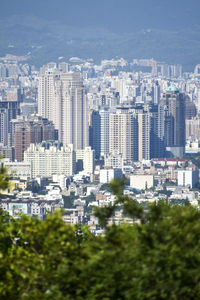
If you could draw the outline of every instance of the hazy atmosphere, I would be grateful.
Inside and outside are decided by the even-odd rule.
[[[105,58],[111,58],[117,56],[122,56],[127,59],[140,58],[153,58],[171,63],[182,63],[185,70],[189,70],[200,61],[200,36],[199,32],[200,24],[199,16],[200,4],[199,0],[185,1],[162,1],[156,0],[146,1],[122,0],[95,1],[89,0],[83,1],[79,0],[71,1],[66,1],[62,0],[56,1],[48,0],[38,1],[13,0],[7,1],[1,0],[0,20],[0,55],[2,56],[8,53],[22,55],[31,52],[31,61],[39,65],[61,56],[68,58],[72,56],[78,56],[83,58],[87,58],[91,57],[98,61]]]

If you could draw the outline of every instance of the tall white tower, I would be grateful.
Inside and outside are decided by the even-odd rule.
[[[87,98],[85,94],[85,90],[79,73],[62,73],[58,74],[46,74],[40,77],[38,93],[38,113],[43,116],[54,122],[56,130],[58,128],[59,140],[65,144],[73,144],[75,150],[80,149],[84,149],[88,144],[88,136],[89,132],[88,125],[88,117]]]
[[[42,75],[39,77],[38,96],[38,114],[43,117],[48,118],[48,119],[53,121],[53,112],[52,105],[55,100],[55,96],[54,81],[55,75],[52,70],[48,70],[50,71],[46,71],[44,75]]]
[[[109,121],[110,111],[105,109],[99,112],[100,116],[100,150],[101,156],[105,155],[109,153]]]

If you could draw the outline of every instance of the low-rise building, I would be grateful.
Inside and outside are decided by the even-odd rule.
[[[15,218],[19,218],[22,214],[26,214],[31,216],[35,216],[40,219],[43,219],[45,215],[46,215],[53,212],[57,208],[63,208],[64,204],[60,190],[52,187],[52,189],[50,189],[46,195],[34,195],[29,191],[25,191],[18,193],[17,197],[14,199],[9,198],[5,199],[2,199],[0,203],[0,208],[7,212]]]
[[[24,152],[24,161],[31,164],[32,178],[39,176],[44,177],[51,177],[55,174],[60,175],[72,176],[75,172],[75,152],[73,149],[73,145],[64,145],[59,142],[50,141],[46,142],[42,142],[41,144],[31,144],[29,148]]]
[[[105,156],[104,161],[105,159],[105,166],[107,167],[114,168],[118,168],[122,169],[123,167],[123,157],[121,153],[120,154],[118,150],[113,150],[112,152],[106,155]]]
[[[114,168],[112,169],[101,169],[100,172],[100,183],[108,183],[112,180],[114,179],[121,178],[123,177],[122,170],[120,169]]]
[[[10,162],[9,160],[5,160],[4,165],[8,170],[8,174],[11,175],[13,175],[17,177],[24,177],[31,178],[31,163],[29,162]]]
[[[195,187],[199,182],[199,171],[197,170],[178,170],[178,185],[186,187],[187,186],[191,188]]]
[[[94,173],[94,169],[95,165],[94,161],[95,155],[95,151],[90,147],[85,147],[85,149],[80,149],[76,150],[76,162],[81,161],[82,163],[82,167],[85,173],[92,174]],[[79,169],[80,171],[82,170],[80,169]]]
[[[130,178],[130,187],[137,189],[143,190],[148,189],[154,187],[154,176],[152,175],[144,175],[140,174],[138,175],[131,175]]]

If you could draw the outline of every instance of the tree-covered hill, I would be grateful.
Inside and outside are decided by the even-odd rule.
[[[159,61],[164,61],[169,64],[182,64],[185,71],[193,71],[195,65],[200,62],[200,42],[199,25],[187,28],[169,29],[146,29],[136,30],[126,33],[115,33],[102,27],[73,26],[54,20],[47,20],[30,15],[20,15],[16,16],[12,16],[0,20],[0,57],[8,53],[16,55],[25,55],[29,53],[30,59],[27,61],[38,66],[53,60],[57,61],[60,56],[67,61],[71,57],[77,56],[84,59],[93,58],[95,62],[99,63],[102,59],[110,59],[116,57],[123,57],[131,61],[135,58],[153,58]]]

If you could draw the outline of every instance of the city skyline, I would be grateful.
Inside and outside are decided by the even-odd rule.
[[[188,73],[183,73],[180,65],[170,66],[164,63],[157,62],[153,59],[147,60],[134,59],[131,64],[122,58],[118,60],[105,60],[101,62],[101,69],[92,62],[85,61],[85,67],[82,61],[74,57],[74,62],[67,63],[63,62],[58,64],[52,62],[40,68],[40,72],[33,70],[37,74],[35,78],[36,90],[36,101],[32,99],[32,106],[23,112],[27,104],[24,100],[26,88],[21,88],[24,84],[10,85],[6,90],[2,89],[2,105],[14,105],[21,108],[22,115],[27,113],[26,120],[32,110],[38,104],[38,114],[42,117],[52,121],[57,131],[57,138],[66,145],[73,144],[75,149],[83,149],[89,145],[95,149],[97,158],[117,150],[122,154],[124,159],[128,161],[134,161],[166,156],[164,147],[184,147],[185,128],[180,135],[180,131],[186,125],[175,125],[174,117],[167,117],[165,107],[171,109],[170,103],[176,98],[172,97],[169,103],[164,103],[163,98],[167,93],[178,94],[178,88],[184,93],[188,93],[183,84],[188,80],[183,78]],[[2,119],[1,135],[4,146],[13,147],[18,140],[15,136],[14,129],[10,127],[10,119]],[[19,65],[11,63],[0,65],[0,70],[3,78],[9,82],[12,77],[24,70],[33,73],[27,65],[20,70]],[[189,105],[195,106],[194,117],[199,108],[198,66],[194,70],[197,82],[194,99],[187,102],[188,119],[193,116],[189,110]],[[134,65],[149,69],[150,73],[143,73],[134,72],[120,71],[124,67],[129,68]],[[173,136],[182,137],[182,142],[165,142],[165,134],[172,141]],[[184,105],[180,103],[179,107],[174,104],[180,112],[180,117],[184,116],[185,112]],[[20,119],[12,124],[21,122],[23,131],[25,119]],[[170,111],[171,115],[177,116],[177,112]],[[77,69],[78,65],[82,66],[83,71]],[[145,76],[151,76],[146,83]],[[17,119],[17,113],[11,117]],[[168,118],[168,125],[164,120]],[[173,127],[177,128],[173,134]],[[130,141],[129,147],[126,141]],[[133,118],[128,121],[127,117]],[[105,73],[103,78],[101,72]],[[172,87],[170,92],[170,83]]]
[[[15,205],[17,211],[23,208],[26,213],[42,219],[46,217],[47,207],[53,211],[58,207],[64,207],[68,213],[64,216],[65,222],[71,223],[86,222],[94,232],[98,234],[98,221],[93,221],[91,206],[102,206],[113,204],[113,197],[106,189],[102,194],[101,190],[113,179],[127,177],[125,193],[137,199],[138,203],[158,201],[165,195],[170,204],[181,198],[180,203],[185,202],[185,197],[190,199],[190,203],[196,205],[199,193],[192,191],[199,186],[199,168],[198,157],[200,150],[200,68],[198,63],[191,72],[186,72],[180,63],[171,64],[158,60],[133,57],[130,61],[122,57],[102,60],[98,63],[91,59],[83,59],[74,56],[66,60],[62,58],[56,61],[50,61],[39,68],[26,62],[26,57],[7,55],[0,61],[0,139],[0,152],[5,157],[2,161],[11,176],[12,188],[6,192],[5,200],[0,203],[2,208],[15,216],[15,211],[9,197],[17,199]],[[63,202],[64,195],[70,198],[70,203]],[[123,212],[115,217],[119,223]],[[91,196],[92,201],[84,200]],[[39,201],[37,206],[33,200]],[[47,204],[51,200],[51,207]]]

